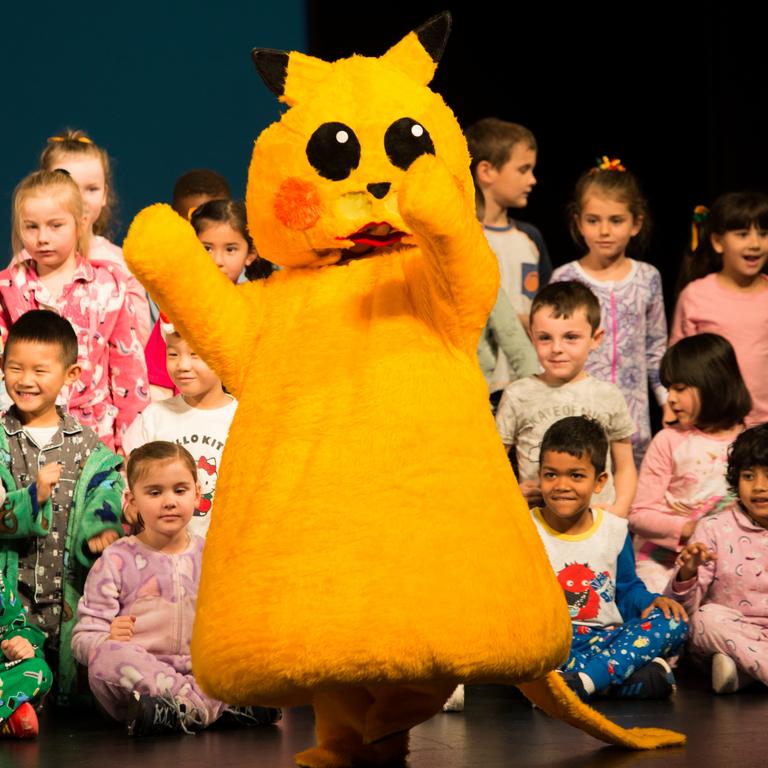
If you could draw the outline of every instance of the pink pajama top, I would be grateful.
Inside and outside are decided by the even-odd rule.
[[[4,347],[10,326],[25,312],[35,309],[49,309],[59,314],[72,324],[78,339],[78,363],[83,367],[79,378],[72,386],[62,388],[58,401],[83,424],[94,429],[105,444],[114,450],[122,447],[122,434],[149,402],[146,364],[136,325],[135,309],[127,293],[125,276],[120,268],[109,262],[79,258],[72,281],[65,286],[60,296],[53,298],[39,279],[32,259],[23,250],[18,261],[0,272],[0,335]]]
[[[742,292],[724,287],[714,273],[689,283],[681,292],[675,309],[670,338],[670,345],[685,337],[706,332],[716,333],[727,339],[733,346],[743,378],[752,398],[753,408],[746,418],[747,427],[768,421],[768,276],[761,275],[762,289],[754,292]]]

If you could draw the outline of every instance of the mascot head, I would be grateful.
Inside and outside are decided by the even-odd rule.
[[[279,265],[290,267],[322,266],[410,247],[414,241],[398,209],[398,190],[407,168],[418,156],[428,153],[440,156],[453,174],[471,209],[474,200],[466,144],[454,115],[439,96],[427,87],[433,76],[450,30],[450,16],[445,12],[411,33],[379,58],[356,56],[330,63],[302,54],[259,49],[252,51],[256,66],[268,86],[290,107],[280,121],[267,128],[256,141],[250,167],[246,200],[249,228],[260,255]]]

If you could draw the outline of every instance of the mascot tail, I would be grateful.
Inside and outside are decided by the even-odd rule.
[[[576,694],[572,692],[557,672],[550,672],[544,677],[529,683],[518,684],[519,688],[530,701],[547,714],[574,726],[607,743],[637,750],[642,750],[673,746],[682,746],[687,739],[684,735],[670,730],[655,728],[637,728],[625,729],[617,725],[581,701]]]

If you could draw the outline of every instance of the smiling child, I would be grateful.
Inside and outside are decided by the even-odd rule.
[[[664,658],[674,655],[685,639],[687,615],[673,600],[649,592],[635,573],[633,550],[626,522],[591,504],[592,497],[606,482],[607,437],[598,422],[575,415],[558,421],[547,430],[541,443],[540,482],[544,506],[532,510],[535,523],[564,592],[573,624],[573,641],[568,661],[560,668],[567,683],[584,701],[596,693],[609,693],[626,698],[667,698],[674,690],[674,677]]]

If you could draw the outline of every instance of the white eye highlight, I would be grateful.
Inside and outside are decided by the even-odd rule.
[[[411,132],[413,136],[417,138],[421,137],[424,133],[424,128],[418,124],[414,124],[411,128]]]
[[[349,135],[345,130],[341,130],[336,133],[335,139],[338,143],[343,144],[347,143],[349,140]]]

